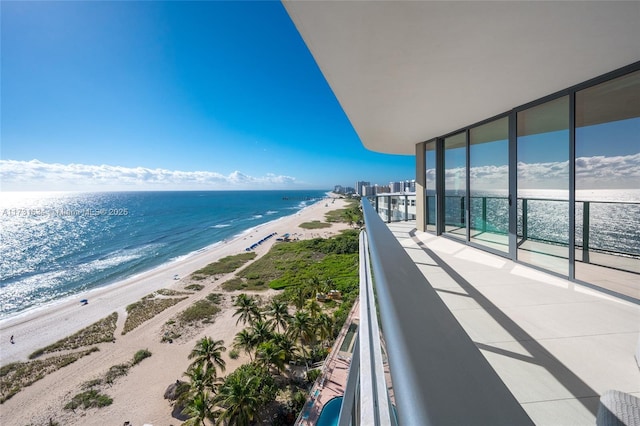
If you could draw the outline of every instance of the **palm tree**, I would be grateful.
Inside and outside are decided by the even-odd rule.
[[[335,283],[332,278],[327,278],[324,283],[322,287],[322,292],[326,293],[330,290],[334,289],[335,287]]]
[[[184,414],[190,417],[183,425],[192,426],[200,425],[205,426],[205,419],[213,421],[215,420],[209,395],[205,392],[197,393],[193,398],[190,398],[182,412]]]
[[[313,323],[311,318],[309,314],[305,311],[297,311],[291,319],[290,324],[288,330],[291,337],[296,340],[300,340],[303,344],[310,341],[313,335]]]
[[[256,340],[255,335],[253,335],[249,329],[244,329],[237,333],[234,342],[234,347],[240,349],[244,350],[249,356],[251,361],[253,361],[252,352],[256,346]]]
[[[287,304],[276,300],[272,300],[268,308],[267,313],[271,318],[269,321],[279,332],[281,326],[283,331],[285,331],[289,321],[290,317]]]
[[[308,295],[308,289],[303,286],[297,286],[293,291],[293,301],[294,305],[297,309],[301,309],[304,305],[307,299]]]
[[[307,353],[305,349],[305,344],[309,343],[313,338],[313,321],[307,312],[303,311],[297,311],[292,318],[288,330],[288,334],[292,339],[300,341],[300,348],[306,364],[307,357]]]
[[[316,319],[321,312],[322,312],[322,308],[321,307],[317,301],[313,299],[311,299],[306,302],[305,307],[305,308],[310,314],[313,319]]]
[[[254,337],[254,341],[256,346],[268,341],[271,339],[273,331],[271,325],[267,322],[261,320],[256,322],[250,327],[250,332]]]
[[[282,348],[277,345],[272,341],[267,341],[259,345],[257,351],[257,359],[266,367],[274,366],[278,372],[284,371],[285,361],[286,355]]]
[[[223,346],[224,342],[223,340],[214,340],[210,337],[205,337],[198,341],[188,357],[190,359],[194,359],[191,365],[191,367],[199,365],[204,367],[206,373],[210,373],[213,377],[217,377],[216,365],[219,369],[224,373],[226,364],[222,356],[222,352],[226,351],[226,347]]]
[[[214,390],[214,377],[206,372],[202,365],[193,365],[183,374],[188,377],[190,381],[190,386],[191,388],[189,392],[191,396],[203,393],[208,389]]]
[[[308,285],[309,287],[312,291],[312,296],[316,297],[318,293],[321,292],[322,288],[322,284],[320,280],[317,276],[315,276],[310,279],[309,278]]]
[[[255,298],[242,293],[243,294],[238,295],[234,303],[235,308],[236,306],[236,311],[233,316],[239,315],[236,325],[242,320],[244,324],[251,324],[261,319],[261,314]]]
[[[277,346],[284,351],[285,357],[285,363],[291,361],[297,354],[297,348],[294,341],[291,337],[286,334],[278,333],[274,333],[271,340]]]
[[[214,403],[224,409],[220,411],[216,424],[219,425],[225,423],[229,426],[235,425],[242,426],[248,426],[256,417],[260,405],[259,394],[255,391],[259,388],[258,378],[254,376],[239,374],[232,374],[227,379],[213,400]]]
[[[323,312],[318,315],[315,320],[315,324],[318,335],[321,341],[327,340],[331,336],[333,327],[333,319],[327,314]]]

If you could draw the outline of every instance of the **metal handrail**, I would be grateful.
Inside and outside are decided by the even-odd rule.
[[[491,425],[529,425],[533,423],[423,275],[369,203],[363,201],[362,206],[364,215],[376,295],[394,391],[398,425],[458,425],[462,424]],[[361,334],[360,343],[365,339]]]

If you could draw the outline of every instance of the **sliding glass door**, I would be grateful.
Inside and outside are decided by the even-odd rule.
[[[569,97],[565,96],[518,112],[517,117],[517,209],[518,213],[517,256],[519,260],[565,276],[569,274],[569,144]]]
[[[508,230],[509,222],[509,204],[508,200],[509,184],[509,145],[508,141],[509,117],[504,117],[470,129],[469,146],[469,179],[470,241],[477,244],[505,253],[509,252]]]

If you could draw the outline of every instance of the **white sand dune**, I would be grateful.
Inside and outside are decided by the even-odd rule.
[[[121,425],[128,420],[133,425],[176,425],[182,422],[172,417],[170,403],[162,398],[166,387],[177,379],[185,379],[182,375],[189,363],[187,356],[197,340],[205,336],[224,340],[226,347],[231,348],[234,335],[240,330],[230,306],[230,296],[226,297],[226,307],[211,325],[189,338],[170,344],[160,342],[164,323],[198,299],[207,295],[233,274],[216,281],[204,281],[206,288],[163,312],[126,335],[121,335],[127,305],[160,288],[182,289],[191,273],[223,257],[243,252],[247,247],[273,232],[294,234],[302,238],[333,235],[349,226],[345,224],[334,224],[329,228],[308,231],[299,227],[301,223],[323,219],[326,212],[344,207],[344,200],[337,199],[334,203],[323,201],[314,204],[297,213],[257,227],[252,232],[201,251],[185,259],[171,263],[115,284],[81,294],[69,299],[0,322],[0,363],[4,365],[16,361],[26,361],[29,354],[77,331],[116,311],[119,315],[116,342],[99,344],[99,351],[47,376],[43,379],[24,389],[0,406],[0,425],[47,424],[50,418],[66,425]],[[81,383],[100,377],[113,365],[128,362],[139,349],[150,349],[152,356],[131,369],[128,375],[119,379],[106,393],[114,399],[113,404],[105,408],[74,412],[64,411],[63,407],[80,389]],[[248,360],[242,354],[238,360],[231,360],[226,353],[227,373]],[[274,237],[259,245],[255,251],[260,257],[275,243]],[[260,293],[265,297],[276,293],[272,290]],[[81,305],[80,299],[89,299],[88,305]],[[14,336],[15,344],[10,344],[10,336]],[[181,280],[173,279],[176,274]]]

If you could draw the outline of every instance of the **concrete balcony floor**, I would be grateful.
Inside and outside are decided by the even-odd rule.
[[[640,336],[640,306],[468,246],[450,239],[415,231],[415,222],[400,222],[387,225],[525,410],[537,425],[594,425],[600,395],[611,388],[640,397],[640,369],[634,357]]]

